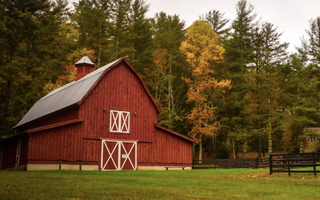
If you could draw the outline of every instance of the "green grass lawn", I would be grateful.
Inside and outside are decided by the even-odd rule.
[[[216,170],[168,171],[109,171],[103,172],[99,171],[95,172],[87,171],[37,171],[33,172],[21,171],[16,172],[12,171],[0,171],[0,199],[291,199],[320,199],[320,178],[310,174],[294,174],[290,177],[286,174],[275,174],[269,175],[268,170],[260,169],[214,169]]]

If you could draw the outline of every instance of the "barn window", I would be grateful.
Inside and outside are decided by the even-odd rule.
[[[127,133],[131,132],[130,131],[130,112],[125,111],[111,110],[110,111],[110,132]]]

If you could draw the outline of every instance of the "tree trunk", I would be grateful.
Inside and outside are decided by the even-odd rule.
[[[100,68],[101,60],[101,46],[102,32],[102,24],[100,20],[99,27],[99,39],[98,43],[99,41],[98,48],[98,64],[97,68]]]
[[[247,137],[245,137],[245,140],[243,146],[243,159],[246,159],[247,157]]]
[[[200,136],[199,143],[199,163],[202,163],[202,136]]]
[[[272,131],[271,124],[271,120],[269,120],[268,125],[268,153],[271,154],[273,149],[272,148]]]
[[[269,105],[268,112],[268,153],[271,154],[272,152],[272,132],[271,115],[271,104],[270,89],[270,85],[269,85],[267,93],[268,97],[268,107]],[[269,73],[269,71],[267,74],[268,80],[270,76]]]
[[[261,135],[259,135],[258,144],[258,158],[261,158],[261,151],[262,153],[261,148],[262,146]]]
[[[304,140],[302,139],[300,139],[300,148],[299,153],[304,153]]]
[[[234,138],[232,138],[232,142],[233,154],[233,158],[236,159],[237,158],[236,153],[235,143]]]

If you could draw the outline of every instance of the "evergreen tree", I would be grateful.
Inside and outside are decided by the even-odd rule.
[[[148,68],[152,61],[152,54],[155,48],[154,43],[152,39],[153,34],[151,29],[152,27],[151,20],[146,18],[146,13],[149,7],[144,0],[135,0],[132,5],[132,12],[130,18],[131,18],[130,33],[130,38],[134,52],[130,59],[131,63],[138,72],[144,77],[145,77],[143,69]]]
[[[247,147],[247,138],[251,135],[247,129],[248,123],[248,117],[246,97],[247,93],[251,90],[252,86],[251,82],[247,80],[250,78],[248,73],[252,68],[254,61],[254,51],[255,49],[253,40],[256,28],[258,24],[255,20],[257,15],[253,13],[254,7],[245,0],[242,0],[238,2],[236,7],[237,15],[236,19],[232,23],[232,30],[229,39],[225,43],[226,54],[225,54],[227,69],[228,67],[228,77],[231,81],[233,86],[230,91],[228,105],[224,106],[224,111],[227,115],[228,120],[224,120],[233,136],[233,139],[243,139],[243,149],[244,157],[246,157]],[[232,144],[235,144],[234,140]]]
[[[154,85],[150,87],[153,95],[159,100],[158,103],[163,112],[159,115],[159,123],[178,132],[187,133],[187,127],[183,121],[183,118],[186,114],[185,102],[186,98],[186,84],[181,78],[187,76],[188,72],[185,68],[185,63],[179,51],[179,46],[185,37],[184,24],[177,15],[170,16],[163,12],[161,13],[157,13],[154,19],[152,19],[152,27],[154,31],[154,35],[153,36],[156,50],[153,54],[154,59],[151,67],[145,69],[146,71],[146,80],[153,79],[151,71],[161,66],[166,66],[163,76],[160,78],[163,83],[163,88],[159,89],[159,85]],[[159,60],[163,61],[161,65],[157,63]],[[147,81],[149,87],[151,82]]]
[[[75,8],[75,12],[71,14],[71,19],[74,25],[78,30],[80,34],[78,48],[80,49],[85,48],[89,49],[89,48],[93,49],[96,53],[97,61],[97,68],[101,67],[101,65],[109,62],[114,59],[115,55],[111,58],[110,54],[113,53],[113,49],[110,48],[116,45],[112,43],[112,36],[109,30],[112,26],[111,19],[111,13],[112,7],[111,0],[80,0],[79,3],[74,4]]]
[[[288,152],[299,151],[299,147],[304,133],[305,128],[313,126],[319,126],[320,119],[319,108],[319,80],[319,74],[320,70],[319,66],[312,64],[305,66],[303,60],[297,55],[291,55],[288,65],[283,66],[281,70],[283,78],[279,80],[281,84],[281,92],[278,100],[283,112],[283,118],[282,125],[284,137],[282,141],[284,145],[284,149]],[[304,149],[300,149],[301,152]]]
[[[302,42],[302,47],[297,48],[299,53],[303,56],[303,58],[319,65],[320,63],[320,17],[315,18],[317,19],[311,19],[309,22],[309,30],[306,30],[306,31],[308,38],[303,38],[301,42]]]
[[[0,89],[0,97],[1,122],[0,135],[7,135],[12,133],[12,128],[33,104],[37,100],[43,95],[43,85],[48,81],[59,75],[64,69],[57,67],[66,61],[65,53],[60,51],[54,51],[56,48],[53,41],[63,41],[58,39],[61,28],[60,24],[67,19],[66,12],[67,1],[60,0],[55,2],[48,0],[41,0],[36,3],[31,0],[20,1],[16,0],[8,1],[1,1],[0,12]]]
[[[210,11],[204,15],[200,16],[199,19],[204,21],[211,25],[215,33],[219,35],[221,39],[227,37],[228,33],[230,30],[230,28],[225,28],[225,27],[230,20],[224,18],[224,14],[217,10],[214,10]]]

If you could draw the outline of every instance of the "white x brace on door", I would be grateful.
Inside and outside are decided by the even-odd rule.
[[[114,170],[131,169],[136,170],[137,168],[137,141],[126,141],[106,140],[102,140],[101,155],[101,170]]]

